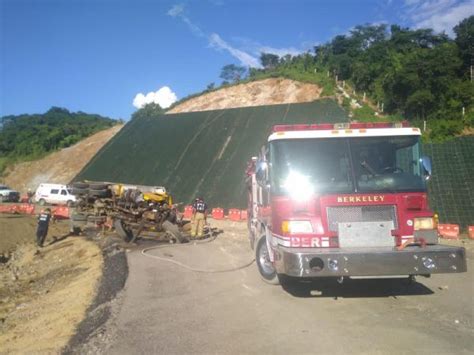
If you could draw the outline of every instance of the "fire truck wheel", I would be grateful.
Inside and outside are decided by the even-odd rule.
[[[268,283],[274,285],[278,285],[280,284],[278,276],[274,267],[269,258],[269,253],[267,248],[266,239],[265,237],[261,237],[257,243],[256,252],[256,257],[255,259],[260,273],[263,280]]]

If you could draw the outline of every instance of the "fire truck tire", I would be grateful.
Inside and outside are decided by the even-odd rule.
[[[76,182],[72,184],[73,189],[74,188],[81,189],[85,189],[89,188],[89,184],[88,183],[80,182]]]
[[[277,273],[269,258],[269,255],[267,247],[266,238],[264,235],[258,241],[256,248],[256,254],[255,258],[258,269],[263,280],[268,283],[274,285],[279,285],[280,281]]]
[[[182,235],[182,234],[179,230],[178,226],[168,221],[164,221],[162,224],[163,229],[168,233],[175,239],[177,243],[185,243],[189,241],[186,237]]]
[[[118,235],[126,242],[130,242],[133,238],[133,233],[125,227],[120,219],[116,219],[115,221],[114,219],[113,225]]]

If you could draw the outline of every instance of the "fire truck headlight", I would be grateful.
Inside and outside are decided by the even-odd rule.
[[[313,229],[311,224],[310,221],[283,221],[281,226],[282,230],[283,233],[294,234],[306,234],[313,233]]]
[[[284,182],[282,186],[288,193],[290,197],[296,200],[303,201],[308,199],[314,192],[314,187],[310,181],[310,177],[302,174],[298,172],[290,171],[289,175]]]
[[[434,229],[436,228],[434,220],[432,217],[424,217],[420,218],[414,218],[414,230],[419,230]]]

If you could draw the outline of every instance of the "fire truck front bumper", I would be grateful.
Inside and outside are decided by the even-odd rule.
[[[426,275],[440,273],[458,273],[467,271],[465,249],[461,247],[456,247],[441,245],[429,245],[425,247],[413,246],[400,250],[391,247],[361,248],[291,248],[278,246],[274,251],[276,273],[296,277],[330,277],[353,276],[383,276],[406,275]]]

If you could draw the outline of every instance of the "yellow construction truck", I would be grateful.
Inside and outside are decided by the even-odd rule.
[[[184,221],[178,219],[176,205],[173,205],[173,199],[163,186],[134,185],[118,183],[84,181],[72,183],[72,193],[77,199],[75,210],[71,215],[73,227],[79,229],[89,222],[94,222],[112,225],[120,236],[127,242],[133,242],[139,237],[145,235],[151,235],[157,238],[164,238],[172,242],[183,243],[189,240],[183,233]]]

